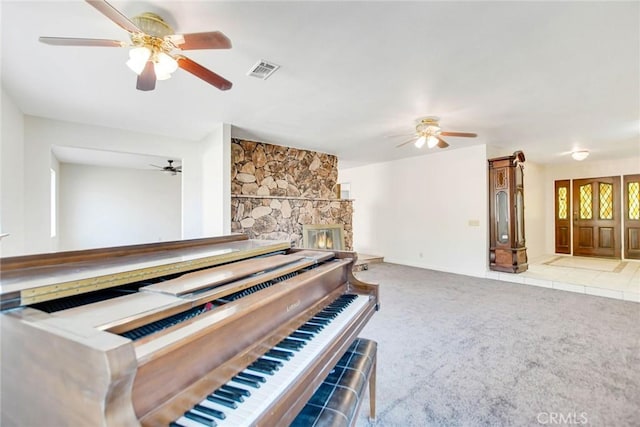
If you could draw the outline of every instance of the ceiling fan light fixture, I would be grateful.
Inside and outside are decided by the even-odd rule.
[[[156,68],[156,72],[160,74],[171,74],[177,70],[178,66],[178,62],[171,56],[164,52],[160,52],[157,56]]]
[[[587,150],[576,150],[571,153],[572,158],[577,161],[582,161],[586,159],[589,155],[591,153]]]
[[[437,145],[439,141],[437,137],[433,135],[431,135],[427,137],[427,144],[428,148],[433,148]]]
[[[152,51],[148,48],[143,46],[141,47],[137,47],[130,50],[129,55],[130,59],[126,63],[128,67],[138,75],[142,73],[147,62],[151,56]]]
[[[421,136],[415,141],[414,145],[417,147],[415,148],[422,148],[424,145],[427,139],[425,136]]]

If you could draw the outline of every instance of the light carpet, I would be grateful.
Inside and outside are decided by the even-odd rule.
[[[377,400],[377,426],[514,426],[559,425],[640,426],[640,304],[550,289],[382,263],[370,265],[369,270],[356,273],[361,280],[380,283],[381,310],[375,314],[360,335],[378,341]],[[366,396],[361,408],[357,425],[366,427],[369,401]]]

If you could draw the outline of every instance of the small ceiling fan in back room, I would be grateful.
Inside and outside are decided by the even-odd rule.
[[[168,165],[164,166],[160,166],[152,164],[149,165],[157,168],[161,171],[167,174],[176,176],[175,175],[182,172],[182,166],[173,166],[173,164],[174,160],[167,160],[168,164]]]
[[[105,0],[85,0],[92,6],[123,29],[129,33],[130,42],[104,39],[55,37],[39,37],[40,42],[53,45],[66,46],[113,47],[131,47],[127,64],[138,75],[136,89],[144,91],[149,91],[155,89],[156,81],[170,78],[172,73],[179,67],[221,90],[227,90],[232,87],[232,83],[219,75],[183,55],[174,53],[175,50],[218,49],[231,49],[231,41],[220,31],[180,34],[174,34],[174,30],[158,15],[148,12],[129,19]]]
[[[396,146],[401,147],[412,142],[418,148],[422,148],[426,142],[428,148],[438,147],[441,148],[446,148],[450,145],[441,137],[445,136],[458,137],[477,137],[477,134],[473,133],[464,132],[442,131],[439,122],[439,118],[434,116],[430,116],[421,119],[416,126],[415,131],[411,139],[410,139]]]

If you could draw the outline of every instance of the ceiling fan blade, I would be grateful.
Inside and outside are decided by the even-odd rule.
[[[186,50],[209,49],[228,49],[232,48],[230,39],[225,36],[221,31],[214,31],[212,32],[190,33],[186,34],[170,36],[169,37],[172,41],[179,49]]]
[[[142,72],[138,77],[136,87],[138,90],[145,91],[150,91],[155,89],[156,81],[156,77],[154,63],[148,60]]]
[[[476,133],[456,132],[446,132],[444,131],[439,134],[445,136],[464,137],[477,137],[477,135]]]
[[[52,45],[69,46],[89,46],[112,47],[123,47],[127,46],[127,43],[121,41],[115,40],[101,39],[79,38],[53,37],[40,37],[39,41],[43,43]]]
[[[415,141],[417,137],[414,137],[396,146],[396,148],[398,148],[408,144]]]
[[[130,20],[105,0],[86,0],[88,3],[112,21],[125,30],[131,33],[142,33],[142,31]]]
[[[216,87],[221,90],[227,90],[232,87],[232,83],[219,75],[186,57],[179,54],[176,58],[178,62],[179,67]]]
[[[438,143],[435,145],[440,148],[446,148],[450,145],[447,142],[438,136],[437,135]]]

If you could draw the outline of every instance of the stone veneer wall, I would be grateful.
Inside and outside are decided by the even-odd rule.
[[[335,189],[338,174],[337,156],[258,142],[233,139],[231,146],[232,159],[231,172],[231,231],[247,234],[250,238],[284,240],[290,240],[293,246],[301,246],[303,224],[344,224],[345,250],[352,250],[352,200],[337,199]]]

